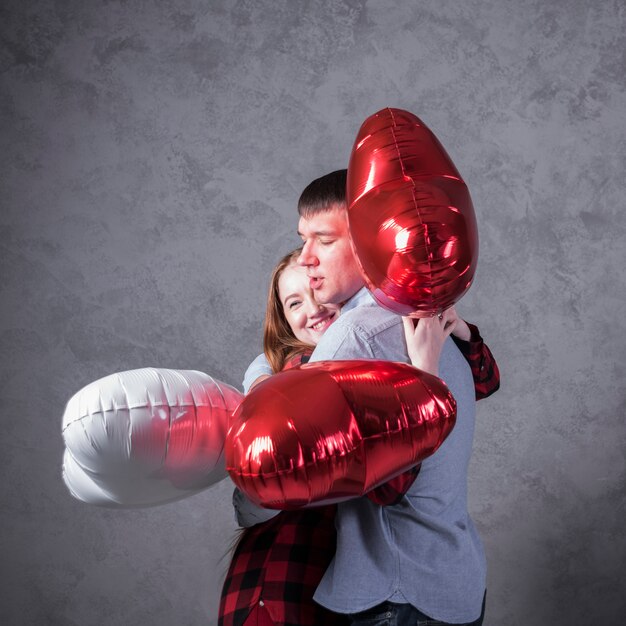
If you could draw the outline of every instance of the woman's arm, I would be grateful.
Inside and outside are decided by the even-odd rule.
[[[500,376],[497,364],[490,350],[483,340],[477,327],[459,318],[456,328],[452,334],[452,338],[459,349],[470,365],[474,381],[476,397],[477,400],[487,398],[498,390],[500,385]]]
[[[240,490],[235,488],[232,499],[236,520],[239,526],[246,528],[266,521],[276,516],[280,511],[263,508],[251,502]],[[264,353],[256,357],[248,367],[244,376],[243,387],[246,394],[250,392],[257,384],[270,377],[273,373]]]
[[[414,366],[438,376],[439,359],[445,339],[450,335],[470,366],[474,382],[477,401],[488,397],[499,389],[500,377],[498,366],[490,350],[484,342],[477,327],[459,318],[453,306],[443,312],[442,317],[423,318],[416,322],[411,318],[403,318],[409,355]]]
[[[274,374],[264,353],[262,353],[256,357],[248,367],[244,376],[243,385],[244,393],[248,393],[254,385],[258,384],[261,378],[264,379]]]
[[[260,507],[249,500],[239,489],[235,488],[233,494],[232,500],[235,511],[235,517],[239,526],[245,528],[251,527],[257,524],[265,522],[271,519],[280,513],[280,511]]]
[[[256,385],[269,378],[270,378],[270,374],[266,374],[259,376],[250,386],[248,391],[250,391],[254,389]]]

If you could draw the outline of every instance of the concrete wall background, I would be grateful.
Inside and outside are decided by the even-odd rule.
[[[480,406],[471,480],[471,506],[490,559],[487,626],[622,624],[624,615],[625,539],[624,315],[626,123],[626,8],[622,0],[490,0],[399,2],[388,0],[96,1],[5,1],[0,9],[1,345],[2,578],[0,620],[3,624],[114,625],[215,624],[225,553],[234,532],[226,483],[191,499],[154,509],[118,512],[91,508],[70,499],[61,481],[61,417],[66,400],[84,384],[112,372],[146,366],[200,369],[235,385],[258,350],[267,276],[279,256],[297,244],[294,202],[311,178],[346,165],[354,136],[364,118],[387,105],[406,108],[420,115],[445,145],[471,189],[479,220],[481,253],[476,285],[458,307],[466,318],[478,322],[501,366],[503,389]]]

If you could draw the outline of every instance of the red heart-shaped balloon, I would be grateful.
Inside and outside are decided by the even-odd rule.
[[[404,363],[365,360],[316,362],[276,374],[257,386],[243,401],[235,412],[225,445],[227,470],[235,483],[252,501],[269,508],[291,509],[314,503],[326,503],[360,496],[413,466],[434,452],[453,428],[456,417],[456,404],[444,381]]]
[[[367,286],[381,305],[399,314],[416,313],[418,317],[427,317],[447,309],[462,297],[472,283],[478,256],[478,236],[475,216],[469,190],[443,147],[434,135],[418,117],[407,111],[387,108],[368,118],[362,125],[356,138],[349,163],[347,189],[348,220],[353,248]]]

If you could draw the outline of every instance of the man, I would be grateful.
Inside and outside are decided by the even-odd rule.
[[[453,340],[445,340],[446,323],[457,322],[456,334],[466,341],[476,339],[465,322],[448,313],[441,319],[420,320],[415,328],[407,328],[407,332],[422,333],[433,349],[422,351],[422,368],[437,373],[447,383],[457,402],[457,422],[453,431],[435,454],[423,462],[416,480],[397,504],[381,507],[365,497],[339,504],[337,516],[337,553],[314,595],[316,601],[335,612],[348,614],[354,624],[373,624],[377,618],[388,624],[415,624],[425,620],[430,624],[483,624],[486,564],[483,546],[467,510],[467,470],[471,454],[475,413],[475,388],[470,368]],[[350,244],[345,200],[346,170],[340,170],[313,181],[302,194],[298,208],[300,216],[298,231],[303,241],[303,250],[297,262],[306,267],[317,301],[342,305],[341,317],[325,332],[310,360],[374,359],[409,362],[401,317],[378,306],[365,288]],[[263,372],[256,361],[246,375],[249,381]]]

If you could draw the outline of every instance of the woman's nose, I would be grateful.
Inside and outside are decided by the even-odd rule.
[[[310,298],[307,304],[307,312],[310,316],[314,316],[324,311],[324,306],[318,303],[312,298]]]

